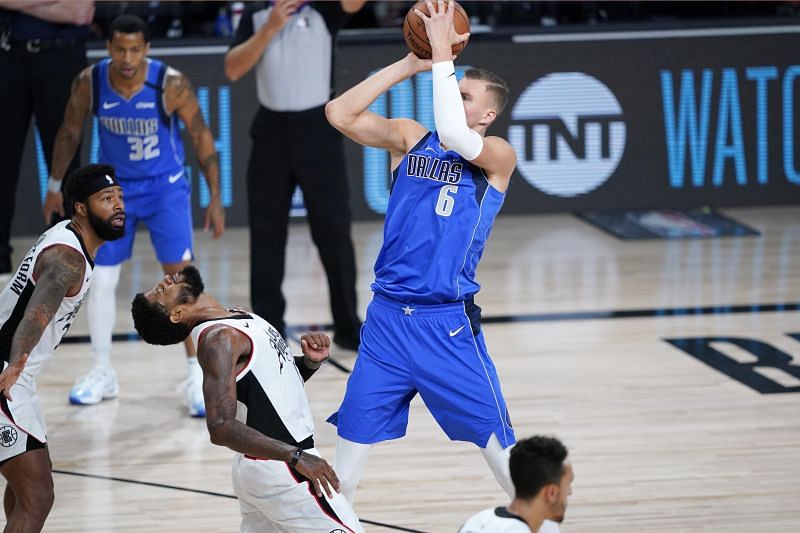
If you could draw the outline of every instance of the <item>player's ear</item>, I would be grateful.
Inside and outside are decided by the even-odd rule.
[[[150,43],[148,42],[145,43],[144,52],[144,56],[149,55],[150,47]]]
[[[185,316],[185,309],[183,305],[176,305],[172,310],[169,317],[171,322],[176,324],[181,322]]]
[[[556,502],[558,498],[559,488],[556,484],[547,484],[544,488],[547,501],[550,503]]]
[[[88,218],[88,214],[87,207],[86,203],[82,202],[73,202],[73,211],[77,214],[84,218]]]

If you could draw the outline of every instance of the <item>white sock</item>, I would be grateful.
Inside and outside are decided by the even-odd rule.
[[[88,319],[94,365],[111,368],[111,355],[112,333],[116,317],[115,294],[121,270],[121,265],[109,266],[96,265],[93,270],[91,285],[88,295]]]
[[[340,482],[340,492],[352,506],[353,504],[354,494],[364,470],[369,454],[373,445],[353,442],[339,437],[337,443],[334,470]]]
[[[202,370],[200,366],[196,356],[191,356],[186,358],[187,364],[187,377],[191,379],[198,378],[202,381]]]
[[[481,451],[489,467],[493,473],[497,481],[506,492],[511,500],[514,498],[515,492],[510,475],[509,461],[511,446],[503,449],[496,435],[492,434],[487,444],[486,448],[482,448]]]

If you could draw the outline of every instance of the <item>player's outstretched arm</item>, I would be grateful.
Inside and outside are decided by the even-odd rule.
[[[417,58],[414,54],[409,53],[406,57],[386,67],[347,91],[326,105],[326,115],[329,121],[334,127],[359,144],[390,150],[393,155],[404,155],[425,133],[425,128],[417,122],[407,119],[387,119],[368,110],[369,106],[382,94],[398,83],[420,72],[431,69],[431,61]]]
[[[77,250],[65,245],[55,245],[41,252],[34,267],[33,276],[37,281],[25,311],[12,339],[8,368],[0,376],[0,389],[7,399],[12,400],[9,390],[17,380],[25,365],[28,355],[38,343],[45,329],[55,315],[65,295],[78,293],[82,284],[85,267],[85,259]]]
[[[206,211],[204,228],[207,232],[213,225],[213,237],[217,238],[223,234],[225,227],[225,214],[220,195],[218,154],[215,148],[213,136],[203,118],[194,90],[188,78],[181,73],[173,69],[168,69],[165,93],[165,103],[169,113],[176,112],[188,130],[192,141],[193,149],[205,178],[210,194],[210,202]]]
[[[60,181],[64,178],[68,167],[81,141],[83,124],[91,106],[91,67],[87,67],[76,76],[72,83],[70,96],[65,111],[64,118],[55,139],[52,159],[50,167],[51,178],[48,182],[48,187],[43,208],[43,213],[46,225],[50,223],[53,213],[57,213],[64,217],[63,195],[60,189]]]
[[[199,344],[197,358],[203,372],[203,392],[206,409],[206,421],[212,443],[229,448],[240,453],[262,458],[283,461],[289,463],[294,459],[298,449],[291,445],[271,438],[236,420],[237,401],[236,394],[235,366],[240,357],[247,356],[251,351],[250,340],[233,329],[222,325],[209,328]],[[331,486],[334,490],[339,491],[339,481],[330,465],[322,459],[313,455],[300,452],[294,468],[312,482],[319,496],[323,492],[332,497]]]

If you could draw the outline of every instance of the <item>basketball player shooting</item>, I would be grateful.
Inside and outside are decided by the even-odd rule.
[[[511,498],[515,494],[508,470],[509,447],[516,442],[495,368],[489,356],[480,327],[480,309],[472,300],[479,287],[474,275],[494,220],[502,205],[516,161],[516,153],[504,138],[484,135],[508,101],[508,89],[503,79],[484,69],[469,69],[458,84],[452,59],[452,45],[466,41],[468,34],[456,34],[453,25],[453,3],[438,2],[436,6],[427,1],[429,16],[417,11],[423,20],[432,49],[432,60],[422,60],[412,53],[374,74],[325,106],[330,124],[361,145],[387,149],[390,153],[393,183],[384,226],[384,243],[375,264],[374,298],[368,309],[360,350],[339,411],[328,419],[338,427],[336,467],[343,493],[351,502],[372,444],[405,436],[410,402],[418,392],[448,438],[476,443],[497,480]],[[412,119],[386,119],[367,110],[372,103],[394,85],[432,68],[435,129],[432,133]]]
[[[335,472],[314,448],[314,428],[304,384],[329,357],[330,339],[323,333],[308,333],[301,337],[302,357],[291,357],[286,343],[277,330],[258,315],[225,307],[204,291],[203,280],[195,267],[187,266],[178,273],[166,276],[147,292],[136,295],[131,307],[136,330],[147,343],[159,345],[176,344],[191,336],[202,372],[207,425],[212,443],[236,451],[233,467],[233,486],[240,503],[242,532],[282,531],[289,532],[337,531],[354,533],[364,531],[349,503],[339,492],[339,483]]]

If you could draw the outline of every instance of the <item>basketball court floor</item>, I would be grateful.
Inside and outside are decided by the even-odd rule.
[[[725,214],[761,232],[759,237],[682,240],[621,241],[570,215],[499,217],[477,275],[483,287],[476,300],[483,308],[486,340],[499,372],[517,435],[555,434],[568,446],[576,475],[562,532],[740,531],[749,532],[798,532],[800,502],[800,207],[724,209]],[[124,267],[119,290],[113,359],[121,384],[120,398],[90,407],[68,406],[67,396],[74,379],[89,367],[88,329],[84,312],[39,378],[39,391],[48,424],[57,500],[44,530],[69,532],[156,531],[238,531],[239,516],[230,481],[231,451],[210,444],[204,421],[187,417],[176,388],[184,373],[183,347],[157,348],[127,337],[133,330],[128,308],[133,294],[152,285],[161,276],[145,233],[139,234],[134,259]],[[467,517],[483,508],[508,503],[476,449],[471,444],[449,442],[419,400],[414,401],[407,437],[374,448],[354,504],[368,531],[454,532]],[[330,324],[326,281],[305,224],[292,225],[287,261],[288,323],[301,328]],[[210,292],[227,305],[249,305],[247,229],[231,229],[218,242],[198,231],[197,262]],[[355,354],[334,350],[335,363],[326,366],[306,384],[317,426],[316,447],[332,462],[336,431],[323,420],[338,407]],[[361,314],[370,300],[371,267],[383,239],[380,221],[354,225]],[[15,239],[17,261],[32,243],[30,239]]]

